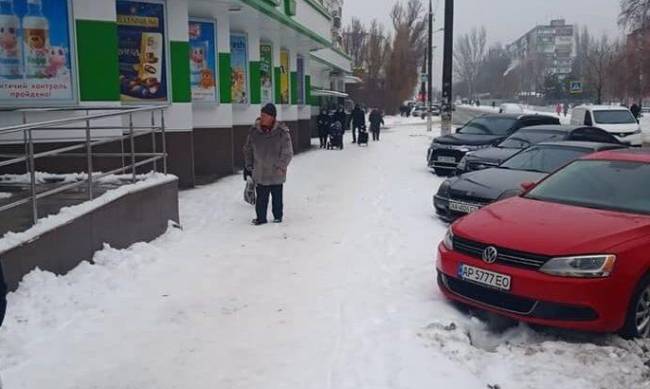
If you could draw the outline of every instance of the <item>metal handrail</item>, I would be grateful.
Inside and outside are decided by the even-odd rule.
[[[94,199],[93,188],[94,181],[113,174],[130,172],[132,181],[136,181],[137,167],[153,164],[154,172],[158,170],[158,161],[162,161],[162,172],[167,174],[167,155],[164,111],[168,108],[167,104],[154,106],[108,107],[93,106],[83,107],[40,108],[25,108],[2,110],[0,112],[13,112],[22,113],[23,124],[0,127],[0,135],[22,132],[25,149],[24,154],[1,154],[9,160],[0,161],[0,167],[24,163],[30,176],[30,195],[25,198],[0,206],[0,213],[31,202],[34,224],[38,219],[38,200],[72,189],[86,185],[89,200]],[[84,179],[41,192],[37,192],[36,173],[36,159],[54,157],[85,158],[87,173]],[[65,146],[41,152],[35,152],[34,131],[57,131],[55,130],[80,131],[85,132],[85,139],[76,141],[78,144]],[[85,111],[85,115],[76,116],[32,123],[27,123],[27,113],[54,112],[73,112],[76,111]],[[106,172],[95,173],[93,169],[93,157],[112,158],[122,158],[122,167]],[[128,118],[128,126],[91,126],[92,121],[113,117]],[[138,153],[135,149],[135,138],[150,134],[152,153]],[[121,145],[121,153],[93,153],[93,147],[119,141]],[[133,114],[150,113],[150,126],[134,125]],[[92,133],[101,130],[121,130],[121,136],[102,136],[93,140]],[[130,142],[130,160],[128,164],[124,147],[124,141]],[[156,134],[161,134],[162,152],[157,151]],[[84,126],[59,127],[74,123],[84,123]],[[160,114],[159,123],[156,123],[156,112]],[[90,111],[110,111],[91,114]],[[85,152],[71,152],[85,149]]]

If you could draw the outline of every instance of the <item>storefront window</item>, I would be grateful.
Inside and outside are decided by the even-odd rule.
[[[192,95],[192,101],[196,103],[217,103],[217,85],[216,48],[216,24],[212,21],[206,21],[191,19],[189,23],[190,63],[190,71]]]
[[[126,102],[162,102],[168,100],[167,68],[166,62],[165,12],[163,3],[155,2],[144,2],[121,0],[116,0],[119,64],[121,99]]]
[[[0,104],[13,106],[20,105],[53,105],[71,103],[75,100],[74,78],[72,62],[72,52],[69,4],[67,0],[52,0],[44,2],[40,0],[0,0]]]

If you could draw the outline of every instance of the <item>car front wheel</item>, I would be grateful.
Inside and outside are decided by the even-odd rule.
[[[620,334],[626,338],[650,338],[650,275],[646,275],[641,281],[638,286],[628,309],[625,324]]]

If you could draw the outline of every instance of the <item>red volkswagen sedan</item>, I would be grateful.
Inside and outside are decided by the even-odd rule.
[[[628,337],[650,337],[650,150],[639,149],[597,153],[571,163],[547,178],[521,196],[495,203],[461,219],[451,226],[439,248],[437,264],[439,287],[448,298],[522,321],[551,326],[601,332],[619,332]]]

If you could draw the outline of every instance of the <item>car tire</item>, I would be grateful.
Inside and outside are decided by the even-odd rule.
[[[650,338],[650,274],[647,274],[638,284],[635,290],[627,311],[625,323],[620,332],[621,336],[628,339],[637,338]],[[637,320],[638,313],[644,315]]]

